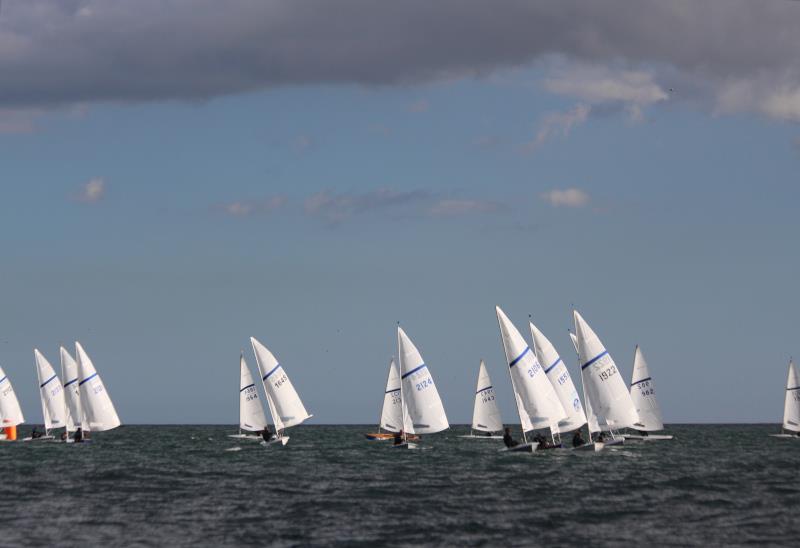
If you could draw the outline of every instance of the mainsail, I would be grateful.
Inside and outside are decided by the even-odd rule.
[[[438,432],[447,429],[449,425],[441,399],[434,383],[433,378],[427,366],[423,361],[419,351],[403,330],[398,325],[398,344],[401,381],[401,394],[407,417],[404,421],[406,433],[429,434]]]
[[[240,429],[250,431],[259,432],[264,429],[267,423],[257,390],[248,366],[242,353],[240,356],[240,389],[239,393],[240,397]]]
[[[486,432],[496,432],[502,430],[503,424],[499,408],[497,404],[494,388],[484,362],[481,359],[475,397],[473,416],[471,429]]]
[[[90,431],[106,431],[118,427],[121,423],[113,404],[101,378],[95,368],[92,362],[79,342],[76,342],[76,352],[79,376],[80,398],[83,417],[83,430]]]
[[[664,428],[661,412],[655,396],[655,388],[646,362],[638,344],[635,349],[633,370],[630,391],[632,399],[640,420],[633,426],[640,431],[658,431]]]
[[[268,405],[270,409],[277,431],[297,425],[312,417],[307,411],[283,368],[269,350],[255,338],[251,337],[251,343],[254,351],[264,387]]]

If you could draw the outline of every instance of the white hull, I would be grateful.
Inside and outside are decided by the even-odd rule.
[[[401,449],[416,449],[418,448],[418,444],[411,442],[404,442],[400,444],[396,444],[392,445],[392,448]]]
[[[537,442],[531,442],[524,444],[519,444],[515,446],[511,447],[506,447],[499,450],[499,452],[527,452],[532,453],[536,451],[538,447],[539,443]]]
[[[227,436],[230,437],[228,438],[255,440],[253,441],[261,440],[263,439],[261,435],[251,434],[232,434]]]
[[[603,444],[589,443],[572,448],[573,451],[588,452],[595,452],[603,450]]]
[[[795,434],[788,434],[782,433],[780,434],[769,434],[770,437],[781,438],[786,438],[799,439],[800,441],[800,436],[799,436]]]
[[[603,447],[607,447],[617,445],[623,445],[625,440],[622,436],[617,438],[608,438],[601,442],[595,442],[595,445],[602,445]]]
[[[25,442],[36,441],[50,441],[55,439],[55,437],[51,435],[45,435],[47,436],[42,436],[37,438],[27,437],[22,439],[21,441]]]
[[[460,435],[459,438],[472,439],[477,439],[492,440],[503,439],[503,436],[501,435],[481,436],[483,435]]]
[[[655,434],[646,436],[638,434],[624,434],[623,437],[626,440],[648,441],[671,440],[675,437],[671,435],[663,435]]]
[[[268,446],[275,445],[279,443],[283,446],[287,444],[290,438],[289,436],[280,436],[282,437],[275,438],[268,441],[261,441],[261,446]]]

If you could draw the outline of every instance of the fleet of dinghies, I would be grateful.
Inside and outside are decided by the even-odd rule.
[[[546,449],[599,450],[628,441],[672,440],[673,435],[657,434],[665,428],[651,373],[640,347],[635,346],[631,382],[627,386],[610,353],[580,313],[573,310],[574,332],[569,333],[577,358],[581,380],[580,395],[565,363],[550,340],[529,320],[530,344],[498,305],[496,316],[522,437],[520,443],[512,439],[509,426],[504,428],[495,388],[484,360],[480,360],[469,435],[457,436],[464,439],[505,441],[501,452],[536,452]],[[122,424],[98,371],[79,341],[75,343],[75,359],[63,345],[59,349],[62,380],[39,348],[33,351],[41,403],[44,432],[36,432],[20,441],[86,442],[90,433],[115,429]],[[421,435],[440,433],[451,426],[429,367],[406,332],[397,325],[397,361],[390,359],[377,430],[364,435],[370,441],[393,440],[392,448],[416,449]],[[311,418],[287,374],[270,350],[254,337],[250,339],[272,428],[243,352],[239,361],[239,430],[229,438],[260,441],[264,445],[286,446],[290,438],[286,430]],[[17,441],[16,429],[25,419],[10,379],[0,366],[0,441]],[[772,437],[800,439],[800,378],[793,360],[789,360],[782,429]],[[562,435],[573,433],[572,442],[564,445]],[[589,439],[584,440],[580,432],[586,425]]]
[[[60,352],[63,383],[51,364],[38,349],[34,349],[34,358],[43,416],[44,432],[33,431],[31,435],[20,441],[43,441],[73,443],[90,441],[90,432],[113,430],[121,424],[115,408],[99,374],[91,360],[79,342],[75,342],[77,360],[62,346]],[[0,417],[3,429],[0,440],[17,441],[16,427],[24,421],[19,403],[9,380],[0,368]],[[52,433],[61,428],[65,429],[58,437]]]

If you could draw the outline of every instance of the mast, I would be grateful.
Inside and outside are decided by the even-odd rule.
[[[521,414],[523,410],[521,410],[517,397],[517,393],[513,377],[511,373],[510,366],[508,363],[508,355],[503,334],[503,330],[500,318],[498,317],[498,324],[501,336],[501,342],[503,346],[506,366],[511,382],[513,393],[514,393],[515,405],[517,409],[518,415],[523,436],[524,443],[527,444],[527,438],[523,423]]]
[[[241,381],[243,361],[243,349],[240,349],[240,383],[238,383],[239,389],[239,404],[240,418],[239,422],[238,435],[240,436],[242,435],[241,420],[242,406],[241,385]]]
[[[68,408],[66,387],[65,383],[67,382],[64,369],[64,361],[63,357],[64,353],[62,350],[64,344],[59,344],[59,354],[62,376],[61,374],[62,381],[61,381],[64,398],[65,437],[65,444],[69,438],[69,410]]]
[[[45,436],[49,435],[47,424],[47,412],[43,394],[42,391],[42,382],[40,373],[39,368],[39,360],[37,354],[38,350],[34,348],[35,359],[35,363],[37,375],[39,390],[40,399],[42,407],[42,413],[45,432]]]
[[[403,433],[403,438],[406,443],[408,442],[408,434],[405,428],[405,418],[406,414],[405,405],[405,400],[403,392],[402,356],[402,351],[400,347],[400,335],[399,331],[400,325],[400,321],[397,322],[398,330],[397,334],[398,354],[398,359],[399,369],[398,373],[400,378],[400,388],[401,410],[402,425],[401,430]]]

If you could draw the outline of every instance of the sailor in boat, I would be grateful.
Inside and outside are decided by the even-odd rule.
[[[541,433],[537,433],[533,438],[533,441],[538,442],[539,446],[538,445],[539,449],[545,449],[550,447],[548,443],[548,441],[545,436],[544,437]]]
[[[264,441],[268,442],[274,439],[275,439],[276,436],[272,434],[272,433],[268,425],[266,425],[261,434]]]
[[[393,443],[395,445],[401,445],[403,442],[403,431],[402,429],[400,430],[394,434]]]
[[[520,443],[513,439],[510,430],[510,428],[506,427],[504,433],[503,440],[506,447],[509,448],[517,446]]]
[[[596,437],[595,441],[599,443],[601,443],[605,442],[605,435],[603,431],[600,431]]]
[[[68,435],[66,431],[62,433],[60,437],[61,441],[65,441],[66,442],[68,438]]]
[[[36,426],[34,426],[31,433],[31,438],[34,439],[41,438],[43,435],[44,434],[38,431]]]
[[[85,432],[79,427],[76,431],[73,437],[73,441],[76,443],[85,442],[91,441],[90,440],[89,432]]]
[[[583,445],[586,443],[582,436],[580,429],[575,431],[575,433],[573,437],[572,442],[573,447],[579,447]]]

